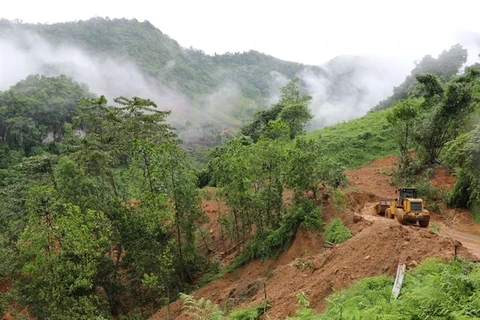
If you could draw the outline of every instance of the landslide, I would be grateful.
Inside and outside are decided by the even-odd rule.
[[[272,319],[284,319],[295,314],[296,294],[302,291],[309,296],[311,307],[320,312],[326,308],[325,298],[335,291],[346,288],[356,280],[366,277],[381,275],[395,276],[397,265],[405,263],[410,269],[428,257],[436,257],[446,259],[461,257],[474,260],[480,260],[480,228],[475,226],[467,210],[451,210],[442,215],[433,213],[431,222],[440,225],[440,232],[434,233],[427,228],[420,228],[416,226],[402,226],[394,220],[389,220],[374,213],[373,206],[381,198],[392,198],[396,186],[389,186],[389,175],[395,166],[395,157],[387,157],[370,162],[361,168],[347,171],[351,184],[345,191],[346,209],[339,211],[331,199],[324,203],[323,214],[326,223],[339,216],[355,235],[351,239],[339,245],[331,246],[324,246],[322,235],[308,230],[298,230],[295,239],[290,248],[277,259],[264,261],[256,260],[241,268],[233,271],[192,293],[197,299],[203,297],[229,309],[245,308],[259,305],[266,295],[271,307],[266,314]],[[217,248],[212,241],[212,254],[225,258],[232,254],[223,252],[219,255],[215,250],[221,251],[217,217],[227,208],[211,199],[204,204],[211,221],[208,227],[213,238],[217,237]],[[451,186],[454,180],[448,173],[439,169],[433,180],[440,185]],[[176,301],[170,305],[171,319],[191,319],[181,311],[181,301]],[[167,310],[163,308],[150,319],[167,319]]]

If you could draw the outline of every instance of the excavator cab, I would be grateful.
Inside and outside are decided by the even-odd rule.
[[[409,198],[412,199],[416,199],[418,194],[418,190],[415,188],[408,188],[402,187],[395,191],[399,194],[399,198],[398,202],[399,204],[403,204],[405,199]]]
[[[424,200],[418,197],[418,191],[416,188],[400,187],[395,192],[399,197],[393,201],[381,200],[375,207],[376,212],[379,214],[384,214],[386,218],[396,219],[400,224],[413,223],[417,223],[422,227],[427,227],[429,223],[430,217],[428,210],[425,209],[425,204]]]

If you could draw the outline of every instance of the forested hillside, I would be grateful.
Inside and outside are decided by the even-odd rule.
[[[148,22],[138,22],[137,20],[92,18],[91,20],[53,24],[30,24],[14,23],[4,20],[0,22],[1,37],[14,37],[16,42],[30,50],[35,50],[37,43],[30,38],[32,34],[37,34],[54,46],[72,46],[84,50],[87,54],[98,55],[104,58],[113,58],[128,62],[132,61],[141,68],[142,72],[159,80],[166,86],[179,92],[195,100],[218,90],[226,84],[231,83],[239,89],[241,96],[248,100],[242,103],[256,105],[256,108],[265,107],[265,100],[272,95],[272,72],[277,72],[288,80],[307,67],[301,64],[283,61],[255,51],[240,53],[230,53],[212,56],[206,55],[201,50],[183,48],[175,41]],[[320,68],[311,66],[310,70],[317,74],[322,72]],[[228,106],[229,109],[238,109],[237,106]]]
[[[31,74],[54,76],[64,73],[79,82],[88,84],[92,92],[98,95],[104,94],[111,99],[119,95],[140,96],[155,100],[161,109],[174,111],[170,121],[190,139],[197,138],[201,140],[226,128],[234,129],[251,118],[254,112],[269,107],[280,95],[279,88],[287,84],[290,79],[298,76],[302,90],[313,97],[311,107],[314,117],[308,126],[310,130],[364,115],[374,104],[390,95],[393,86],[400,83],[404,74],[389,62],[375,57],[345,56],[334,58],[322,67],[284,61],[255,51],[207,55],[199,49],[182,47],[173,39],[148,22],[123,19],[93,18],[86,21],[69,22],[52,24],[29,24],[4,20],[0,20],[0,34],[4,54],[8,60],[5,64],[3,82],[12,85]],[[434,72],[441,76],[443,63],[450,64],[450,69],[458,69],[464,56],[464,50],[457,47],[437,58],[425,57],[414,72]]]
[[[18,72],[37,70],[0,92],[0,314],[18,318],[31,316],[37,319],[146,319],[163,307],[160,319],[181,315],[180,296],[194,317],[216,319],[262,319],[271,307],[283,320],[295,310],[281,310],[282,303],[292,308],[292,290],[299,290],[298,319],[369,317],[365,313],[380,312],[385,316],[423,318],[427,315],[464,319],[478,316],[479,271],[476,263],[463,261],[430,262],[409,273],[403,297],[391,304],[387,294],[392,279],[367,279],[351,289],[328,298],[336,283],[343,289],[356,278],[345,270],[364,266],[361,276],[389,274],[403,258],[413,270],[426,256],[455,259],[465,247],[439,232],[464,219],[471,222],[470,237],[480,218],[479,148],[480,144],[480,65],[465,66],[466,50],[458,45],[444,51],[438,58],[424,57],[394,94],[366,116],[306,134],[309,123],[315,120],[329,124],[316,116],[319,105],[363,107],[372,99],[366,89],[355,84],[370,64],[348,56],[333,59],[324,69],[282,61],[255,51],[209,56],[198,50],[183,48],[149,23],[133,20],[96,18],[91,20],[48,25],[0,21],[1,38],[8,39],[7,49],[34,60]],[[416,187],[428,205],[433,222],[429,230],[364,213],[377,199],[402,184]],[[198,300],[186,294],[219,280],[219,284],[250,281],[243,287],[221,290]],[[302,278],[322,312],[331,300],[326,313],[318,316],[291,278],[282,278],[283,271]],[[114,86],[127,93],[108,100],[99,89],[109,90]],[[198,158],[190,143],[199,136],[206,153]],[[233,100],[222,93],[231,81],[240,92]],[[391,164],[381,167],[370,161],[390,154]],[[267,297],[267,287],[278,281],[283,288]],[[432,183],[438,172],[449,179],[440,186]],[[145,97],[129,95],[134,87],[144,89]],[[53,57],[77,57],[61,65]],[[295,240],[301,249],[284,255]],[[98,79],[88,86],[77,79]],[[258,298],[261,286],[262,278],[264,291],[260,306]],[[325,85],[318,92],[316,79],[321,79]],[[303,250],[303,245],[312,245],[314,253]],[[428,305],[419,304],[419,297],[427,297]],[[242,272],[254,263],[256,272]],[[85,77],[90,73],[99,74],[97,78]],[[386,262],[392,254],[399,259]],[[434,289],[438,280],[443,290]],[[354,244],[364,243],[361,251]],[[235,130],[223,126],[229,122]],[[471,253],[461,257],[473,259]],[[362,166],[357,172],[347,171]]]
[[[448,81],[453,76],[457,75],[467,60],[468,54],[467,50],[458,44],[447,50],[442,52],[437,59],[434,58],[430,55],[424,56],[421,60],[416,62],[415,68],[410,72],[412,73],[405,78],[405,81],[398,86],[394,88],[393,95],[378,104],[374,109],[379,110],[387,108],[393,105],[396,101],[407,98],[409,93],[413,90],[415,83],[415,74],[430,73],[434,74],[444,81]]]

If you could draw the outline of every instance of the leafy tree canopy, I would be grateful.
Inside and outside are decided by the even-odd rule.
[[[442,52],[437,59],[434,58],[430,55],[425,56],[423,59],[417,62],[415,68],[412,70],[410,75],[406,77],[405,81],[397,87],[395,87],[393,95],[377,104],[372,110],[380,110],[388,108],[393,105],[396,101],[407,98],[409,94],[414,88],[416,79],[415,75],[429,73],[435,74],[441,81],[446,82],[459,73],[460,69],[467,60],[468,52],[460,44],[456,44],[449,49]]]

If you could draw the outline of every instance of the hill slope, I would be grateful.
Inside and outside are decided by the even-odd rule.
[[[93,92],[112,98],[119,95],[129,96],[136,95],[152,99],[161,107],[181,114],[176,118],[182,127],[187,121],[194,122],[212,123],[218,127],[227,126],[238,126],[242,120],[250,119],[254,111],[268,107],[277,99],[279,88],[283,86],[293,77],[300,77],[304,91],[313,96],[311,108],[316,116],[309,129],[316,128],[361,116],[376,103],[390,94],[393,86],[400,82],[406,70],[399,70],[395,63],[372,57],[341,56],[334,59],[322,68],[286,61],[255,51],[229,53],[211,56],[200,50],[182,47],[174,40],[147,21],[141,22],[124,19],[93,18],[86,21],[69,22],[52,24],[30,24],[0,20],[0,36],[4,59],[3,82],[0,87],[5,89],[31,74],[54,76],[64,73],[77,81],[87,83]]]
[[[346,192],[347,209],[340,211],[336,210],[333,202],[324,203],[324,218],[327,222],[336,217],[341,217],[355,236],[349,240],[332,248],[324,247],[322,237],[305,230],[299,230],[291,247],[276,260],[269,260],[263,263],[257,260],[238,270],[232,272],[196,291],[193,295],[198,298],[203,297],[228,308],[255,306],[259,304],[266,295],[272,306],[267,315],[274,319],[283,319],[287,316],[293,316],[296,305],[296,294],[303,290],[310,298],[311,307],[322,312],[326,306],[325,299],[335,290],[344,289],[358,279],[378,275],[386,275],[394,277],[398,264],[405,263],[411,268],[428,257],[451,258],[456,255],[475,260],[480,259],[480,226],[474,224],[468,211],[464,210],[448,210],[442,215],[433,214],[432,222],[441,227],[441,232],[436,234],[415,226],[403,226],[394,221],[375,215],[372,205],[381,198],[391,198],[394,194],[395,186],[389,186],[388,170],[394,168],[396,157],[390,156],[382,159],[375,160],[360,168],[347,171],[351,183]],[[433,182],[441,186],[450,187],[453,182],[452,177],[440,169],[433,178]],[[177,301],[170,306],[175,319],[189,319],[180,313],[181,302]],[[156,314],[150,319],[166,319],[166,308]],[[210,215],[215,216],[215,212],[211,210]]]
[[[138,22],[137,20],[92,18],[86,21],[71,22],[51,24],[31,24],[15,23],[5,20],[0,21],[0,36],[5,38],[16,37],[19,44],[32,47],[37,45],[30,40],[31,34],[36,34],[54,46],[78,47],[83,50],[89,55],[97,55],[104,58],[114,58],[124,62],[131,61],[140,67],[143,72],[160,80],[170,87],[190,97],[195,97],[209,93],[218,88],[228,79],[236,79],[243,95],[259,103],[270,94],[271,72],[275,71],[290,79],[307,66],[298,63],[288,62],[254,51],[240,53],[211,56],[205,54],[200,50],[183,48],[175,41],[148,22]],[[322,70],[317,67],[310,67],[318,73]]]

